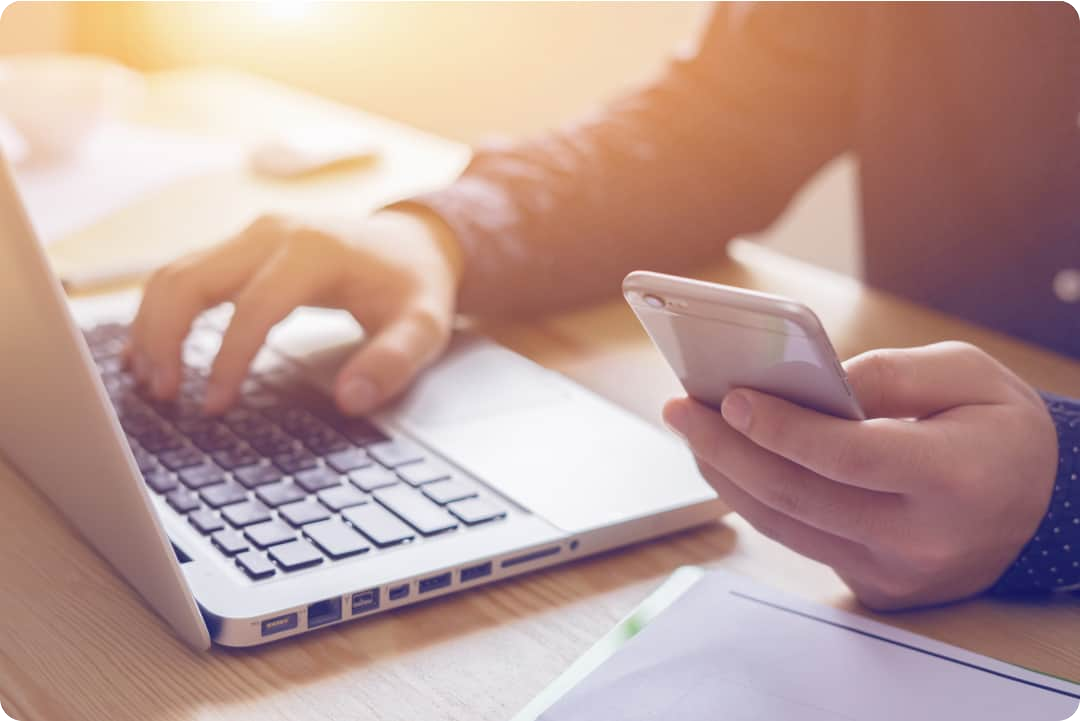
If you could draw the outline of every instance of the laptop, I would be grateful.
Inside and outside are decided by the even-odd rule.
[[[339,416],[328,393],[336,367],[363,337],[355,320],[336,312],[302,308],[275,328],[253,366],[239,402],[220,418],[198,412],[207,372],[231,311],[224,305],[199,317],[184,347],[184,386],[176,402],[157,403],[140,392],[118,358],[139,297],[131,293],[68,302],[25,213],[7,163],[0,162],[0,373],[4,379],[0,417],[0,454],[40,490],[185,642],[195,648],[254,646],[388,611],[708,522],[724,511],[685,447],[673,437],[562,377],[481,336],[458,333],[442,360],[423,374],[401,400],[367,419]]]

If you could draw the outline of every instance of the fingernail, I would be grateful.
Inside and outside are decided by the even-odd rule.
[[[684,404],[680,402],[671,404],[665,408],[663,416],[664,422],[671,431],[685,440],[689,421],[689,414]]]
[[[378,389],[370,379],[362,376],[356,376],[345,382],[340,391],[340,401],[343,409],[350,413],[358,414],[370,410],[378,400]]]
[[[728,424],[737,430],[744,431],[748,428],[751,420],[751,406],[749,401],[744,394],[738,392],[734,392],[727,395],[722,404],[721,409],[722,416]]]

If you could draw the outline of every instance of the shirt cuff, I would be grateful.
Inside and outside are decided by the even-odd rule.
[[[1002,595],[1045,593],[1080,589],[1080,453],[1080,401],[1068,399],[1048,393],[1041,394],[1057,430],[1059,461],[1055,484],[1048,511],[1034,536],[1016,560],[991,589],[991,593]]]

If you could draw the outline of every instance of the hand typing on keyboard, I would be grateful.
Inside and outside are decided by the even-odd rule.
[[[391,552],[405,544],[432,542],[507,518],[508,508],[478,481],[407,438],[388,433],[364,419],[342,416],[333,402],[296,375],[280,371],[249,373],[241,385],[241,395],[233,407],[217,417],[205,415],[199,402],[208,382],[208,364],[227,322],[219,312],[200,315],[186,343],[175,399],[161,400],[136,385],[132,374],[117,362],[129,332],[123,325],[102,325],[87,332],[88,344],[148,488],[165,502],[163,511],[177,514],[252,580],[261,581],[362,556]]]
[[[124,356],[139,383],[146,384],[158,400],[175,398],[183,380],[181,350],[195,318],[206,309],[231,300],[236,309],[220,345],[205,389],[204,409],[211,414],[221,413],[234,402],[251,363],[270,329],[299,305],[318,305],[349,310],[368,331],[370,339],[341,369],[335,391],[338,407],[347,414],[364,414],[405,388],[415,374],[439,355],[448,342],[461,268],[460,253],[449,231],[435,216],[385,210],[347,227],[315,226],[273,216],[262,217],[234,238],[214,248],[188,257],[157,271],[148,284]]]

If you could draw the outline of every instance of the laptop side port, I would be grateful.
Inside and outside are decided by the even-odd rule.
[[[492,563],[489,561],[484,563],[464,568],[460,571],[459,578],[462,583],[468,582],[491,575],[492,571]]]
[[[261,621],[261,635],[265,637],[291,630],[296,629],[298,625],[298,614],[294,612]]]
[[[307,617],[309,630],[341,620],[342,616],[342,602],[341,598],[334,598],[315,603],[308,606]]]
[[[380,608],[380,589],[374,588],[353,594],[351,603],[352,615],[356,615],[366,613]]]
[[[503,560],[500,564],[502,568],[507,568],[535,561],[558,554],[561,550],[561,546],[551,546]]]
[[[388,590],[388,600],[393,601],[401,600],[409,595],[410,588],[408,583],[390,587]]]
[[[422,594],[448,587],[452,581],[452,576],[451,572],[446,572],[439,575],[420,580],[418,586],[418,592]]]

